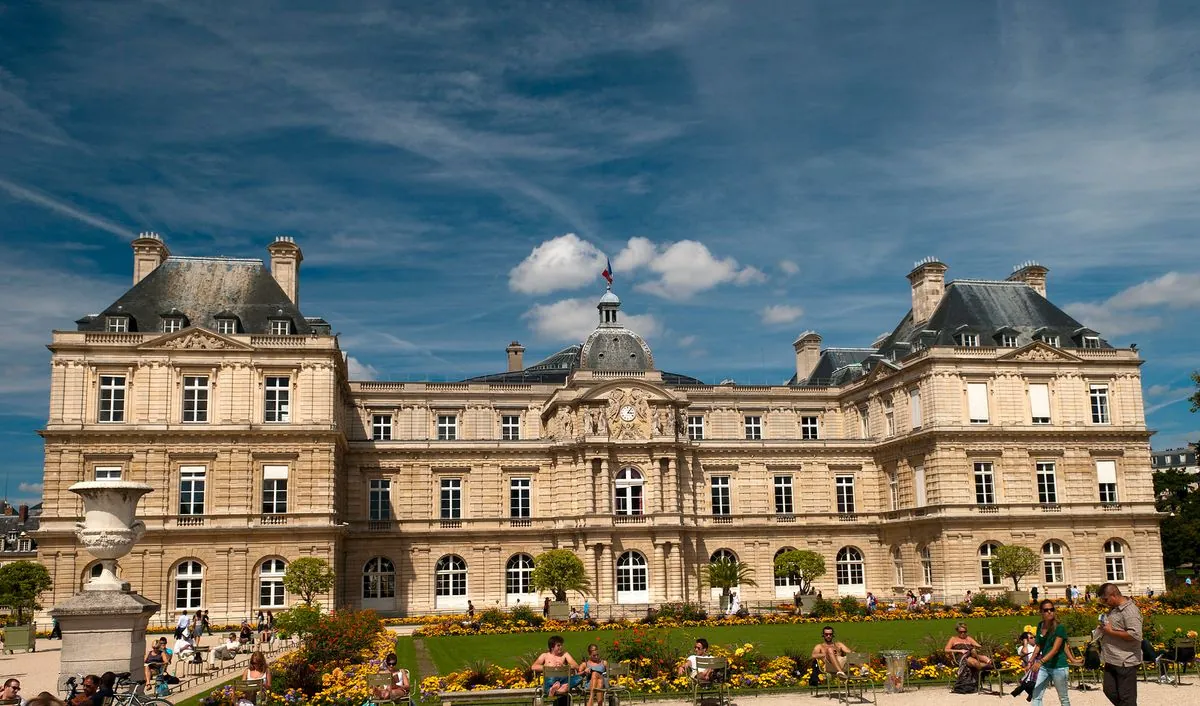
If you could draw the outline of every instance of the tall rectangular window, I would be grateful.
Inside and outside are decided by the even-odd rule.
[[[531,515],[531,478],[512,478],[510,481],[510,518],[529,518]]]
[[[762,431],[761,416],[754,415],[754,416],[744,416],[745,438],[749,440],[760,440],[762,437]]]
[[[975,462],[974,467],[975,497],[977,505],[996,505],[995,482],[993,464],[989,462]]]
[[[381,479],[377,478],[369,480],[368,513],[368,519],[372,521],[383,521],[391,519],[390,491],[390,479]]]
[[[989,422],[988,387],[986,383],[967,383],[968,400],[969,422],[972,424],[985,424]]]
[[[1096,460],[1096,470],[1099,494],[1099,498],[1101,503],[1113,504],[1118,502],[1116,470],[1116,460]]]
[[[800,424],[801,439],[814,440],[819,438],[819,420],[817,416],[802,416]]]
[[[687,429],[689,440],[702,440],[705,438],[704,419],[703,415],[691,415],[687,417]]]
[[[109,423],[125,422],[126,379],[124,376],[110,375],[101,375],[99,379],[99,410],[98,421]]]
[[[912,429],[918,429],[922,427],[923,423],[923,411],[921,405],[921,397],[920,390],[915,388],[910,391],[910,416]]]
[[[712,476],[711,481],[712,515],[727,515],[731,514],[730,496],[730,476]]]
[[[179,515],[203,515],[205,511],[206,467],[202,466],[181,466],[179,470],[180,476]]]
[[[1055,463],[1051,461],[1037,461],[1036,466],[1036,479],[1038,494],[1038,503],[1045,505],[1053,505],[1057,503],[1056,468]]]
[[[898,474],[894,471],[888,472],[888,479],[889,501],[890,509],[894,511],[899,509],[899,491]]]
[[[289,467],[285,465],[266,465],[263,469],[262,514],[287,514],[288,479]]]
[[[290,378],[286,376],[267,376],[264,380],[265,397],[264,402],[264,421],[286,423],[290,418]]]
[[[103,480],[121,480],[123,470],[121,466],[98,466],[94,468],[94,480],[100,481]]]
[[[924,507],[927,502],[927,497],[925,471],[923,465],[918,465],[913,467],[914,481],[915,507]]]
[[[1049,385],[1045,383],[1031,383],[1028,388],[1031,413],[1031,420],[1032,424],[1049,424],[1051,420],[1049,396]]]
[[[437,420],[437,436],[438,440],[457,440],[457,417],[454,415],[438,415]]]
[[[520,440],[520,415],[502,415],[501,420],[501,439],[507,441]]]
[[[837,512],[841,514],[851,514],[856,512],[854,489],[854,476],[840,475],[835,477],[835,488]]]
[[[372,440],[380,441],[392,439],[393,418],[391,414],[372,414]]]
[[[1097,424],[1110,424],[1108,389],[1108,385],[1098,384],[1093,384],[1089,386],[1089,391],[1092,423]]]
[[[454,520],[461,519],[462,501],[462,484],[460,478],[442,478],[440,484],[440,518],[444,520]]]
[[[793,494],[793,479],[791,475],[774,475],[775,513],[779,514],[789,515],[794,513]]]
[[[183,376],[183,398],[182,421],[186,423],[208,423],[209,393],[209,376]]]
[[[895,435],[895,428],[894,409],[891,401],[883,401],[883,410],[885,422],[885,435],[890,438]]]
[[[865,439],[870,438],[870,415],[869,408],[865,405],[858,408],[860,431],[860,438]]]

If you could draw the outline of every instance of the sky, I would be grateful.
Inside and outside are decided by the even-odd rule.
[[[1200,416],[1189,413],[1190,371],[1200,368],[1200,261],[1195,236],[1200,210],[1200,9],[1192,2],[826,2],[749,0],[661,2],[224,2],[0,2],[0,428],[10,502],[39,498],[51,332],[106,307],[131,285],[131,240],[139,231],[158,231],[175,255],[259,257],[277,234],[293,235],[303,250],[301,310],[332,322],[357,378],[451,380],[503,370],[509,341],[525,344],[527,364],[580,340],[595,326],[603,265],[611,259],[626,322],[648,338],[658,367],[713,382],[782,383],[795,370],[791,342],[805,329],[817,330],[827,346],[865,346],[897,324],[911,306],[907,275],[916,260],[932,255],[949,265],[948,278],[1001,279],[1029,259],[1049,267],[1048,297],[1116,345],[1139,344],[1152,446],[1165,448],[1200,439]]]

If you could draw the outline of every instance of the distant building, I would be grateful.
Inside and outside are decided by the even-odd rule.
[[[1191,446],[1151,452],[1151,459],[1152,467],[1156,472],[1171,469],[1176,469],[1191,473],[1200,473],[1200,464],[1197,460],[1197,451],[1195,446]]]
[[[15,507],[4,501],[0,501],[0,566],[17,560],[29,560],[36,561],[38,545],[33,535],[38,530],[42,513],[42,503],[31,506],[25,504]]]

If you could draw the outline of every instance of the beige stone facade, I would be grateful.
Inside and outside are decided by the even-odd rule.
[[[119,568],[136,589],[165,606],[158,620],[169,620],[176,608],[204,607],[221,620],[291,603],[277,585],[279,570],[302,555],[327,558],[339,573],[338,585],[323,602],[401,614],[536,602],[522,559],[559,546],[576,551],[593,577],[594,605],[635,610],[660,601],[712,599],[698,579],[699,568],[722,549],[754,567],[758,585],[741,590],[743,604],[791,600],[794,587],[772,579],[772,557],[787,547],[821,552],[829,572],[817,585],[825,595],[892,595],[926,587],[938,598],[1007,587],[986,578],[986,545],[1020,543],[1045,556],[1042,571],[1030,580],[1052,594],[1113,578],[1134,591],[1164,585],[1137,351],[1107,348],[1064,348],[1037,341],[1018,346],[934,345],[876,364],[844,385],[686,385],[647,364],[639,370],[573,368],[562,383],[350,381],[336,338],[321,332],[298,335],[223,333],[193,325],[171,333],[60,331],[53,333],[50,414],[45,430],[45,500],[37,551],[56,576],[51,606],[80,588],[92,566],[71,532],[83,508],[67,488],[76,481],[114,475],[155,486],[138,510],[150,531]],[[798,381],[812,373],[820,340],[811,334],[796,341]],[[914,281],[914,302],[935,311],[938,294]],[[206,419],[194,420],[197,379],[204,379]],[[298,248],[288,270],[289,297],[298,290]],[[120,379],[123,410],[113,419],[113,379]]]

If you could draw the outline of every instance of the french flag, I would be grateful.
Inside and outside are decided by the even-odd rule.
[[[611,286],[613,282],[613,276],[611,264],[610,260],[606,256],[606,267],[602,273],[602,277],[606,280],[609,286]]]

